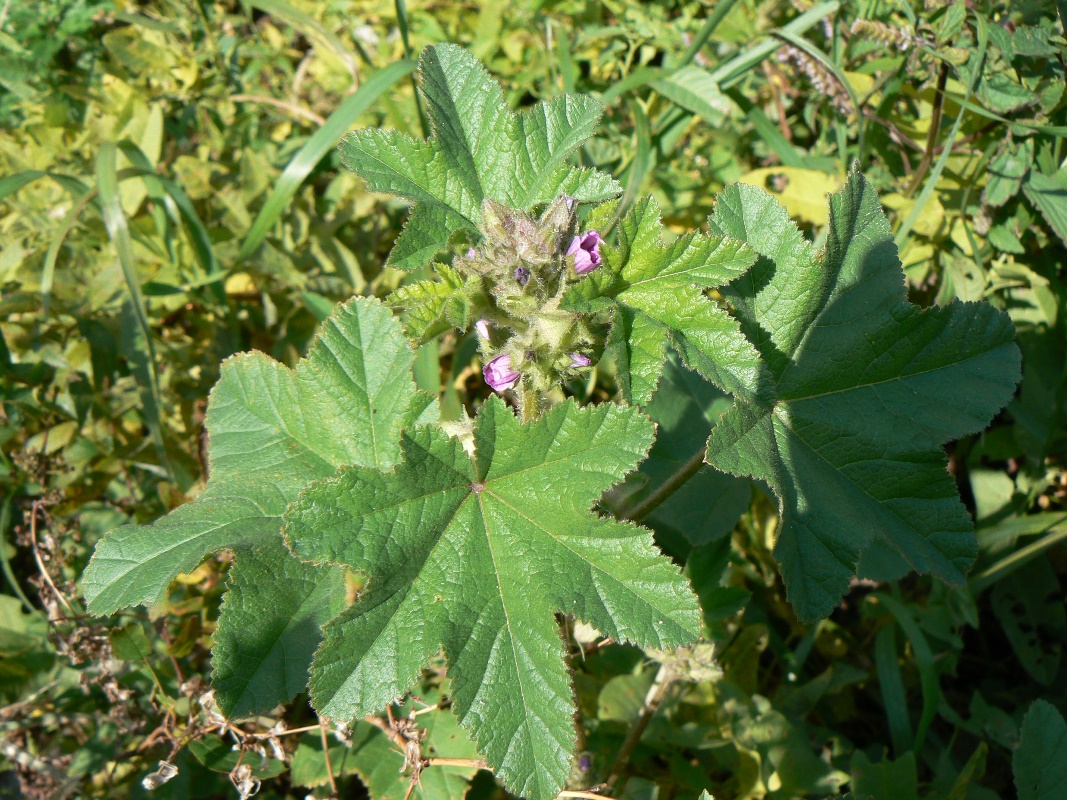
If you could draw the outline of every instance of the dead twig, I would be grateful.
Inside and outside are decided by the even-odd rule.
[[[40,553],[40,547],[37,536],[37,523],[38,511],[43,507],[39,500],[34,500],[31,505],[30,524],[31,547],[37,565],[43,579],[58,600],[73,614],[79,613],[71,605],[63,593],[59,591],[45,565]]]
[[[235,94],[229,98],[234,102],[247,102],[270,105],[289,112],[294,115],[307,120],[320,126],[324,125],[326,121],[324,117],[312,111],[294,103],[263,95],[241,94]]]

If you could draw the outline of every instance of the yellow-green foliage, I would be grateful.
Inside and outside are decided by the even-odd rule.
[[[876,799],[1052,797],[1062,775],[1064,591],[1067,527],[1067,308],[1067,112],[1062,2],[756,0],[427,2],[370,0],[11,0],[0,2],[0,796],[20,780],[26,797],[144,797],[196,798],[247,795],[262,780],[262,797],[357,796],[360,780],[375,800],[404,799],[413,756],[462,760],[425,767],[413,792],[437,799],[503,797],[449,708],[445,657],[432,659],[387,737],[384,717],[321,737],[319,729],[279,737],[280,730],[317,724],[304,695],[262,717],[227,723],[223,713],[296,695],[300,681],[259,697],[210,696],[210,646],[226,648],[236,628],[217,627],[222,593],[287,581],[279,606],[317,569],[275,552],[243,575],[224,552],[176,579],[158,603],[101,621],[87,617],[80,577],[97,540],[124,522],[146,524],[200,496],[187,515],[211,508],[204,420],[208,393],[230,355],[255,348],[294,368],[334,306],[357,295],[411,299],[435,270],[404,272],[383,266],[411,211],[407,202],[374,193],[343,167],[336,145],[346,131],[377,127],[427,139],[426,110],[417,103],[411,62],[427,44],[457,42],[484,63],[515,111],[565,93],[588,93],[605,106],[601,127],[571,162],[609,174],[622,188],[617,214],[601,214],[609,262],[627,209],[658,208],[664,245],[706,225],[716,195],[730,183],[755,184],[775,195],[819,253],[827,230],[827,195],[844,186],[854,162],[878,192],[903,261],[910,302],[921,307],[983,299],[1009,315],[1023,356],[1021,389],[987,431],[954,444],[949,464],[976,528],[978,552],[965,586],[903,576],[910,567],[882,542],[870,544],[841,604],[820,624],[801,624],[790,605],[772,551],[796,532],[782,526],[767,486],[689,462],[693,441],[705,441],[732,401],[659,347],[647,392],[633,393],[627,372],[605,363],[554,390],[591,403],[637,396],[657,425],[657,441],[641,470],[599,502],[602,515],[638,510],[664,552],[684,568],[703,609],[702,669],[679,668],[679,654],[616,644],[563,618],[580,731],[568,789],[590,789],[606,779],[615,798],[823,798],[845,792]],[[465,295],[448,314],[428,305],[411,373],[418,388],[437,393],[445,429],[471,446],[471,413],[486,397],[475,336],[438,335],[463,316]],[[330,601],[300,617],[314,622],[371,591],[365,573],[330,571]],[[694,307],[717,308],[732,288],[710,280],[691,290]],[[660,505],[654,491],[686,468],[691,481]],[[317,637],[289,630],[310,657]],[[254,688],[231,663],[223,677]]]

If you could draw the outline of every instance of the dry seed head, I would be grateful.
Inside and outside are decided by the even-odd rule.
[[[777,58],[782,63],[791,63],[802,73],[807,77],[816,91],[828,97],[842,115],[847,115],[853,112],[851,97],[846,89],[835,76],[818,61],[799,48],[787,44],[779,52]]]
[[[916,37],[909,27],[897,27],[879,21],[860,19],[853,23],[850,30],[852,34],[866,37],[888,46],[894,46],[903,52],[919,44],[924,44],[923,40]]]

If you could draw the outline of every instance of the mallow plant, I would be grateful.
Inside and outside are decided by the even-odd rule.
[[[977,554],[971,521],[948,471],[944,444],[984,428],[1012,396],[1021,368],[1010,319],[989,304],[960,302],[924,309],[909,303],[893,237],[871,185],[855,170],[832,198],[824,248],[817,250],[767,192],[740,184],[724,190],[704,231],[668,237],[651,196],[622,208],[612,177],[569,162],[597,126],[602,106],[589,96],[562,96],[515,114],[483,67],[460,47],[439,44],[420,57],[421,90],[434,135],[422,141],[392,130],[361,129],[342,140],[341,159],[374,190],[410,200],[411,215],[388,263],[424,274],[383,299],[355,298],[338,306],[299,365],[292,370],[257,352],[227,360],[209,402],[210,478],[200,496],[151,525],[119,527],[101,540],[82,580],[92,614],[162,601],[173,579],[224,548],[234,554],[214,641],[212,682],[220,712],[234,719],[272,708],[306,690],[320,718],[345,723],[380,713],[411,690],[428,664],[443,653],[452,710],[487,764],[511,792],[533,800],[552,799],[567,783],[577,742],[575,702],[559,622],[568,616],[617,641],[686,658],[702,635],[702,612],[687,579],[637,520],[703,469],[754,478],[777,497],[781,517],[775,552],[797,618],[815,622],[835,609],[859,569],[900,573],[900,564],[958,585]],[[684,368],[734,399],[710,433],[674,429],[694,455],[636,508],[607,509],[604,494],[642,464],[657,438],[657,427],[642,408],[677,384],[661,377]],[[476,338],[488,397],[471,417],[443,421],[436,397],[417,390],[411,376],[415,346],[450,331]],[[611,365],[618,392],[611,402],[583,405],[564,391],[602,363]]]

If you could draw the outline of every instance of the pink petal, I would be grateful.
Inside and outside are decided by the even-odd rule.
[[[579,250],[574,256],[574,260],[575,272],[580,275],[585,274],[594,270],[599,266],[599,257],[595,263],[591,254],[584,250]]]
[[[497,392],[501,392],[511,388],[521,379],[521,373],[511,370],[510,354],[501,354],[490,360],[483,368],[483,375],[488,385]]]

